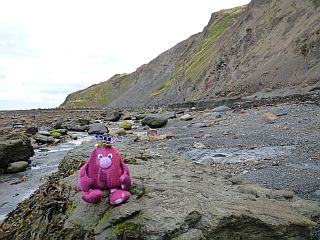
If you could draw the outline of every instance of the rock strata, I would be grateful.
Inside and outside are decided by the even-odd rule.
[[[87,204],[81,200],[81,194],[76,192],[77,172],[83,158],[87,157],[94,141],[87,146],[84,153],[83,147],[68,154],[60,165],[60,172],[50,178],[32,197],[21,204],[18,209],[12,212],[1,228],[6,237],[15,239],[28,238],[40,238],[49,233],[52,238],[59,237],[71,239],[215,239],[310,239],[313,227],[317,224],[312,220],[320,213],[319,205],[314,202],[301,199],[291,192],[267,189],[260,186],[239,181],[234,185],[222,175],[214,174],[206,167],[167,153],[167,152],[157,148],[157,153],[150,153],[144,161],[129,165],[134,183],[130,191],[133,195],[128,202],[113,208],[108,201],[108,191],[105,191],[102,202],[98,204]],[[142,154],[137,144],[124,139],[119,143],[118,148],[123,156],[136,156],[137,162]]]

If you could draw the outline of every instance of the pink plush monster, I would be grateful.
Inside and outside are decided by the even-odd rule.
[[[122,203],[129,199],[131,195],[127,190],[131,185],[131,180],[129,170],[126,164],[122,160],[120,155],[116,149],[112,145],[111,137],[96,136],[98,143],[92,153],[87,162],[81,167],[78,179],[78,191],[83,191],[82,198],[85,202],[92,203],[100,202],[102,198],[102,190],[106,189],[110,189],[110,193],[109,197],[111,205],[117,205]]]

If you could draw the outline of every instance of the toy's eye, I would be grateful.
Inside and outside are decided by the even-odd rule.
[[[98,154],[98,158],[100,159],[104,157],[103,156],[102,154]]]
[[[112,154],[108,154],[108,158],[112,159],[113,155]]]

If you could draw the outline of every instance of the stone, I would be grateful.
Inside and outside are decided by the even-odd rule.
[[[266,113],[262,115],[262,119],[267,122],[271,123],[278,119],[278,118],[279,117],[274,114],[270,112],[269,112],[267,113]]]
[[[37,134],[37,135],[34,136],[34,138],[36,142],[36,143],[45,144],[51,144],[55,143],[55,139],[51,136],[46,136]]]
[[[137,136],[135,139],[135,141],[141,142],[142,141],[152,142],[166,139],[167,137],[168,136],[164,134],[162,135],[149,135]]]
[[[151,129],[147,129],[147,135],[155,136],[158,135],[158,130],[157,129],[153,129],[149,128]]]
[[[292,199],[294,196],[295,195],[293,191],[289,190],[270,190],[270,192],[266,194],[267,197],[271,199],[284,200],[288,199]]]
[[[214,117],[215,118],[222,118],[222,116],[220,112],[214,112],[212,113]]]
[[[34,151],[30,140],[28,139],[18,139],[14,140],[10,140],[2,141],[0,143],[0,168],[7,168],[8,164],[12,162],[23,161],[27,161],[34,155]]]
[[[237,176],[233,176],[227,179],[233,184],[236,185],[240,185],[245,183],[245,181],[239,177]]]
[[[32,127],[28,127],[25,132],[26,132],[26,134],[34,135],[38,132],[38,128],[34,126],[30,126]]]
[[[69,130],[75,131],[84,132],[89,130],[90,128],[90,126],[88,125],[80,126],[82,125],[75,125]]]
[[[40,135],[47,136],[51,136],[50,132],[47,130],[39,130],[38,133]]]
[[[198,149],[202,149],[206,147],[203,143],[197,142],[195,143],[194,143],[193,147]]]
[[[117,111],[109,111],[111,110],[107,111],[103,113],[100,114],[106,119],[104,120],[115,122],[119,121],[120,117],[121,119],[122,113],[123,112]]]
[[[8,164],[8,166],[6,170],[6,173],[15,173],[25,171],[29,165],[28,162],[24,161],[19,161],[17,162],[13,162]]]
[[[89,120],[85,119],[75,118],[74,118],[67,120],[60,124],[55,124],[55,129],[66,129],[72,131],[84,131],[89,129],[89,125],[84,125],[85,123],[89,123]]]
[[[139,120],[143,119],[146,115],[147,114],[144,114],[138,113],[134,115],[134,119],[138,121]]]
[[[22,123],[13,123],[12,126],[14,128],[23,128],[24,126],[24,124]]]
[[[132,118],[131,113],[129,112],[124,112],[123,115],[123,120],[131,120]]]
[[[152,128],[160,128],[166,125],[168,121],[168,118],[160,114],[147,114],[142,121],[142,126],[143,126],[147,125]]]
[[[68,134],[68,130],[66,129],[56,129],[56,131],[60,133],[62,136],[66,136]]]
[[[78,136],[76,135],[71,135],[71,137],[73,140],[77,140],[78,138]]]
[[[198,123],[193,123],[192,126],[196,128],[202,128],[207,127],[206,123],[200,122]]]
[[[211,118],[212,117],[212,113],[208,112],[205,113],[201,116],[204,118]]]
[[[128,121],[122,121],[121,123],[120,121],[119,128],[122,128],[126,130],[131,130],[132,128],[132,123]]]
[[[54,129],[59,129],[63,128],[64,120],[62,119],[58,120],[57,120],[51,124],[51,127]]]
[[[118,128],[120,129],[115,130],[110,133],[111,136],[123,136],[127,135],[127,131],[123,128]]]
[[[144,125],[142,129],[144,130],[147,130],[151,128],[147,125],[146,125],[145,126]]]
[[[166,138],[167,139],[171,139],[171,140],[176,138],[176,135],[170,132],[169,132],[165,134]]]
[[[220,112],[218,113],[229,111],[231,110],[231,108],[227,106],[224,105],[217,107],[211,110],[214,112]]]
[[[259,161],[252,159],[247,159],[249,160],[245,160],[244,163],[249,166],[253,166],[258,164],[259,162]]]
[[[78,120],[81,127],[82,126],[89,125],[90,124],[90,120],[88,119],[83,118],[79,118]]]
[[[108,133],[108,128],[106,127],[101,123],[94,123],[96,124],[92,124],[89,129],[88,132],[90,134],[101,134]]]
[[[194,118],[189,114],[184,114],[184,115],[180,117],[181,120],[186,121],[192,120]]]
[[[176,118],[176,112],[165,112],[161,114],[163,115],[163,116],[169,119],[173,119]]]

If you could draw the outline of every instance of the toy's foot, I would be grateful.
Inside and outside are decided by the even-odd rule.
[[[94,189],[92,190],[91,190],[87,192],[83,192],[82,197],[82,198],[85,202],[92,203],[97,203],[101,201],[102,197],[102,191],[98,189]]]
[[[111,189],[110,196],[109,195],[110,201],[110,203],[113,205],[117,205],[122,203],[129,199],[131,195],[129,192],[123,190],[117,189]]]

